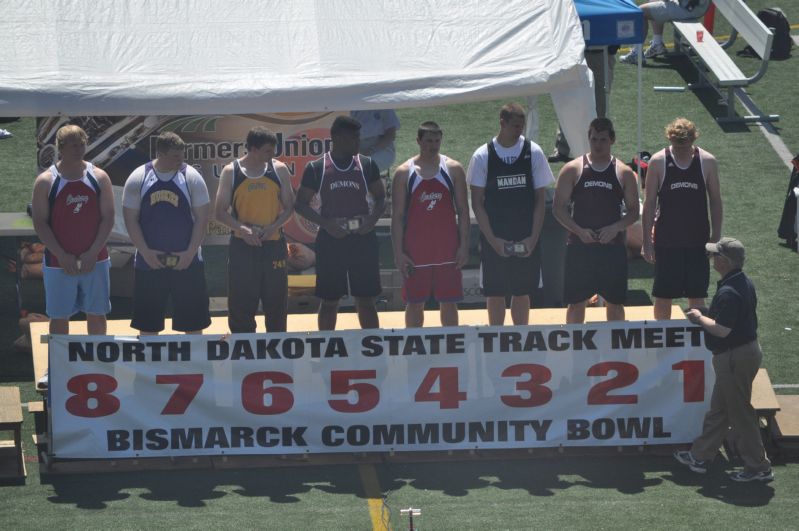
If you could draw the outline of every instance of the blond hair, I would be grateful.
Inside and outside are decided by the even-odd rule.
[[[679,117],[668,124],[665,128],[665,135],[668,140],[679,144],[692,143],[699,137],[699,132],[694,123],[686,118]]]
[[[88,137],[85,131],[81,127],[71,124],[59,128],[56,134],[56,142],[58,149],[62,149],[66,142],[71,139],[77,139],[84,145],[88,145]]]

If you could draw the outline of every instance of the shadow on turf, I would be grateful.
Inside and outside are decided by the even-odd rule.
[[[679,487],[694,488],[699,495],[733,505],[751,507],[767,505],[775,494],[771,484],[740,484],[732,482],[726,477],[727,462],[718,457],[707,475],[698,475],[675,463],[670,456],[596,456],[541,458],[527,460],[404,464],[388,462],[376,466],[381,488],[387,501],[393,491],[403,488],[418,489],[420,498],[431,492],[439,492],[447,496],[464,497],[474,491],[490,488],[508,491],[526,491],[530,496],[549,497],[573,487],[615,491],[622,494],[634,495],[669,482]],[[356,464],[324,467],[218,470],[149,471],[137,473],[89,475],[53,476],[48,478],[54,492],[48,499],[49,503],[70,505],[84,509],[104,509],[115,502],[135,497],[152,502],[172,502],[181,507],[204,507],[208,501],[235,494],[246,498],[262,498],[273,503],[302,503],[304,495],[316,490],[329,494],[342,494],[366,498]]]
[[[46,481],[52,486],[54,494],[47,498],[50,503],[71,505],[84,509],[104,509],[114,502],[137,496],[143,500],[158,502],[173,502],[180,507],[204,507],[207,501],[234,494],[244,497],[268,499],[272,503],[297,503],[302,501],[301,496],[315,489],[330,494],[346,494],[366,498],[356,465],[299,468],[294,467],[236,470],[206,470],[148,471],[133,473],[57,476],[49,476]],[[387,484],[387,488],[396,488],[400,484]]]
[[[572,487],[593,488],[634,495],[667,482],[684,487],[697,487],[697,493],[729,504],[749,507],[767,505],[774,495],[774,489],[768,484],[743,484],[733,482],[726,477],[727,462],[719,457],[708,475],[694,474],[678,464],[669,456],[585,456],[515,461],[492,461],[476,463],[385,464],[378,469],[382,486],[399,481],[422,492],[437,491],[449,496],[467,496],[470,491],[490,487],[503,490],[524,490],[531,496],[549,497]]]

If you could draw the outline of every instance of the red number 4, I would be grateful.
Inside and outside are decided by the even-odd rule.
[[[428,371],[415,394],[415,401],[420,402],[428,401],[435,402],[439,402],[439,409],[457,409],[460,402],[467,399],[467,393],[459,390],[458,373],[458,367],[443,367],[437,368],[433,367]],[[432,390],[438,381],[438,391]]]

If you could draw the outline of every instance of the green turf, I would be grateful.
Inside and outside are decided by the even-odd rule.
[[[774,460],[776,479],[770,486],[729,484],[721,475],[730,465],[719,458],[708,478],[693,476],[664,457],[610,457],[535,459],[528,461],[402,465],[380,465],[377,469],[394,530],[407,526],[399,508],[422,507],[419,529],[620,528],[796,528],[798,513],[799,465],[782,457]],[[0,486],[0,525],[4,530],[49,527],[122,528],[169,527],[368,529],[371,525],[356,466],[261,470],[159,472],[67,477],[43,484],[34,463],[28,463],[29,477],[26,487]],[[653,85],[678,85],[693,80],[690,68],[680,60],[653,60],[644,70],[644,148],[652,152],[664,145],[663,126],[679,114],[694,120],[702,132],[698,144],[716,155],[720,163],[725,214],[724,233],[741,238],[748,248],[747,269],[758,287],[761,340],[765,351],[764,363],[775,383],[799,383],[797,278],[799,256],[780,245],[776,232],[789,172],[754,125],[719,127],[713,117],[725,113],[711,93],[656,93]],[[438,121],[445,130],[443,151],[466,164],[475,148],[496,133],[499,102],[400,110],[403,125],[398,138],[398,163],[415,153],[415,125],[428,118]],[[20,211],[29,200],[35,169],[35,138],[32,119],[2,125],[16,135],[0,142],[1,211]],[[771,63],[767,76],[748,90],[762,110],[783,116],[775,126],[792,153],[799,151],[799,112],[794,105],[799,53],[795,48],[792,59]],[[13,305],[13,275],[0,271],[0,384],[22,386],[24,400],[34,400],[29,356],[14,352],[8,344],[16,335],[16,311]],[[628,161],[635,150],[635,68],[618,64],[609,111],[619,131],[615,154]],[[541,124],[539,141],[545,152],[551,151],[556,125],[549,97],[539,97]],[[636,293],[647,293],[651,287],[651,267],[638,260],[632,263],[630,287]],[[33,418],[26,413],[24,445],[32,455]],[[799,2],[781,2],[790,20],[799,21]],[[765,0],[749,1],[755,11],[773,3]],[[737,59],[746,72],[752,70],[753,60]],[[8,253],[7,242],[0,242],[0,252]],[[726,31],[721,22],[716,33]]]

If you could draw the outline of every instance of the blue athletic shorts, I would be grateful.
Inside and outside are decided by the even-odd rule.
[[[66,319],[79,312],[95,315],[105,315],[111,311],[110,294],[110,260],[98,261],[91,272],[77,275],[67,275],[62,268],[50,267],[43,267],[43,278],[45,290],[46,312],[51,319]]]

